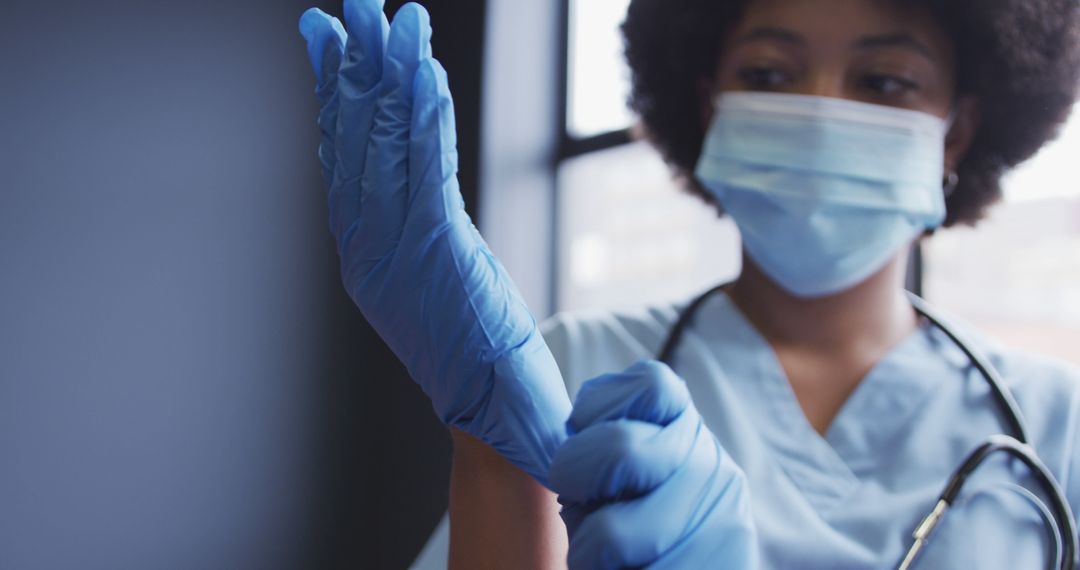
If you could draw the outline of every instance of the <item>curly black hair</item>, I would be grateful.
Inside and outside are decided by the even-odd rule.
[[[1000,178],[1010,169],[1035,154],[1041,146],[1055,137],[1075,102],[1080,81],[1080,4],[1075,0],[918,0],[930,9],[953,40],[957,64],[957,95],[973,95],[980,106],[981,122],[971,146],[957,169],[961,182],[947,199],[946,227],[959,223],[973,225],[1001,195]],[[627,60],[633,76],[629,105],[641,118],[644,132],[689,190],[710,202],[714,202],[692,175],[706,134],[700,119],[699,82],[715,76],[722,37],[735,26],[749,0],[632,0],[622,27]]]

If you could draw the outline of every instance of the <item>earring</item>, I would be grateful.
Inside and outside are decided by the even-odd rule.
[[[955,170],[950,170],[943,180],[943,186],[944,194],[947,198],[950,196],[958,185],[960,180],[959,174]]]

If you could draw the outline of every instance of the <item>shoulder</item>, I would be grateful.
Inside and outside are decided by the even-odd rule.
[[[1080,368],[1062,360],[1008,346],[949,314],[941,314],[949,328],[973,349],[983,354],[1001,377],[1005,385],[1013,394],[1030,424],[1046,421],[1051,416],[1074,406],[1073,400],[1080,397]],[[977,374],[975,365],[947,335],[943,329],[930,326],[927,330],[943,357],[955,367]]]
[[[1029,430],[1033,444],[1040,456],[1066,490],[1074,509],[1080,506],[1080,455],[1077,451],[1080,446],[1080,368],[1068,363],[1054,358],[990,343],[988,350],[991,360],[1017,401]]]
[[[1063,457],[1071,462],[1076,462],[1080,457],[1075,451],[1080,445],[1080,374],[1080,368],[1057,359],[1014,349],[999,349],[993,357],[1006,383],[1014,393],[1032,433],[1034,442],[1060,446],[1064,455],[1076,457]]]
[[[985,345],[991,361],[998,370],[1008,387],[1014,394],[1033,427],[1048,422],[1054,424],[1059,420],[1064,420],[1068,414],[1076,414],[1080,398],[1080,367],[1052,357],[1007,347],[989,340]],[[1063,426],[1058,424],[1055,428],[1060,430]]]
[[[623,370],[639,360],[655,357],[677,316],[676,304],[659,304],[636,309],[611,312],[590,311],[558,314],[541,323],[541,331],[559,366],[572,399],[585,381],[601,374]]]

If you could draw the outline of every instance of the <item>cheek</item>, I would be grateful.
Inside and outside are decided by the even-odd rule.
[[[939,116],[945,120],[954,110],[954,93],[951,76],[935,70],[925,81],[925,92],[922,98],[923,111]]]

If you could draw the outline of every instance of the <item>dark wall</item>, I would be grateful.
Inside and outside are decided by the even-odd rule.
[[[401,568],[413,557],[445,506],[449,440],[424,399],[365,323],[341,289],[316,157],[316,102],[297,19],[310,2],[257,0],[104,2],[6,0],[0,11],[0,569]],[[432,2],[435,50],[449,70],[458,110],[464,191],[470,207],[475,203],[484,1]],[[316,3],[334,14],[341,3]]]

